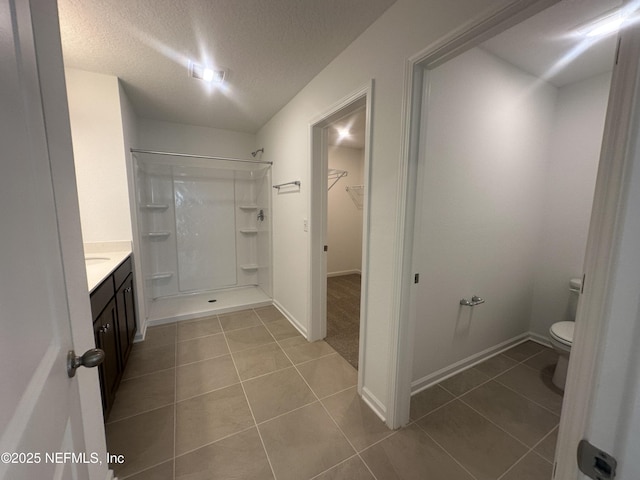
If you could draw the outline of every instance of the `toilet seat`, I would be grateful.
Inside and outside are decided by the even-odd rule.
[[[574,333],[575,322],[569,321],[561,321],[563,322],[558,322],[552,325],[550,329],[550,334],[553,338],[555,340],[564,345],[569,347],[572,345]]]

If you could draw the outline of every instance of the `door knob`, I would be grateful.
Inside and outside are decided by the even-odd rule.
[[[99,365],[103,362],[105,355],[104,351],[98,348],[94,348],[86,351],[82,356],[76,356],[75,351],[71,349],[68,353],[67,358],[67,372],[69,377],[71,378],[75,376],[76,370],[79,366],[84,366],[88,368],[95,367]]]

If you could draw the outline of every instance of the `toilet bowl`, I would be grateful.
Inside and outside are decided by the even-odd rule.
[[[549,331],[551,344],[554,349],[559,354],[558,359],[552,380],[553,384],[564,391],[569,359],[573,338],[575,321],[562,321],[552,325]]]
[[[566,380],[569,358],[574,336],[575,318],[577,307],[577,299],[582,287],[582,280],[578,278],[570,279],[570,292],[571,296],[570,309],[570,321],[563,321],[555,323],[549,328],[549,338],[552,346],[559,356],[552,380],[553,384],[560,389],[564,391]]]

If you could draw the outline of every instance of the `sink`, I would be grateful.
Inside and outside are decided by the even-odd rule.
[[[85,256],[85,262],[87,266],[96,265],[97,265],[110,261],[110,257],[90,256]]]

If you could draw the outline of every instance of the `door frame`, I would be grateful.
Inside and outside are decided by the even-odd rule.
[[[595,195],[584,268],[586,277],[577,317],[576,336],[574,342],[559,437],[554,468],[557,478],[575,478],[579,475],[575,459],[576,445],[585,433],[592,407],[592,398],[599,393],[594,378],[598,370],[599,357],[605,349],[603,331],[610,320],[606,314],[614,293],[614,275],[617,264],[616,252],[621,233],[619,222],[627,206],[625,195],[625,176],[634,160],[635,137],[631,133],[638,112],[636,87],[640,72],[640,33],[634,32],[620,37],[631,37],[626,46],[623,39],[613,77]],[[395,307],[397,339],[393,341],[389,399],[390,407],[389,425],[393,428],[405,425],[409,419],[414,322],[413,309],[413,267],[412,260],[418,175],[420,163],[421,124],[423,120],[423,87],[427,71],[555,4],[560,0],[542,0],[531,3],[517,1],[481,21],[456,32],[407,61],[405,73],[404,133],[400,185],[400,218],[397,230],[399,245],[397,258],[398,276]],[[613,396],[625,396],[624,391],[618,391]]]
[[[307,333],[309,341],[316,341],[326,337],[326,311],[327,293],[326,289],[327,267],[327,256],[324,250],[327,236],[327,201],[328,143],[327,126],[350,112],[360,108],[360,104],[364,98],[366,114],[363,181],[364,187],[362,257],[360,316],[359,364],[358,375],[358,390],[361,394],[365,367],[367,303],[369,270],[370,197],[369,192],[371,168],[370,154],[371,146],[373,79],[362,86],[313,118],[309,123],[310,153],[310,210],[309,229],[310,283],[308,317],[310,319]]]
[[[394,429],[408,424],[409,418],[413,356],[414,313],[414,277],[413,264],[413,242],[416,229],[415,219],[418,191],[417,181],[420,172],[421,134],[425,101],[423,89],[427,71],[432,69],[555,4],[562,0],[515,0],[509,4],[461,27],[408,59],[405,64],[400,169],[398,192],[398,218],[395,237],[397,241],[394,264],[396,264],[389,346],[390,352],[390,362],[388,388],[387,425]]]

